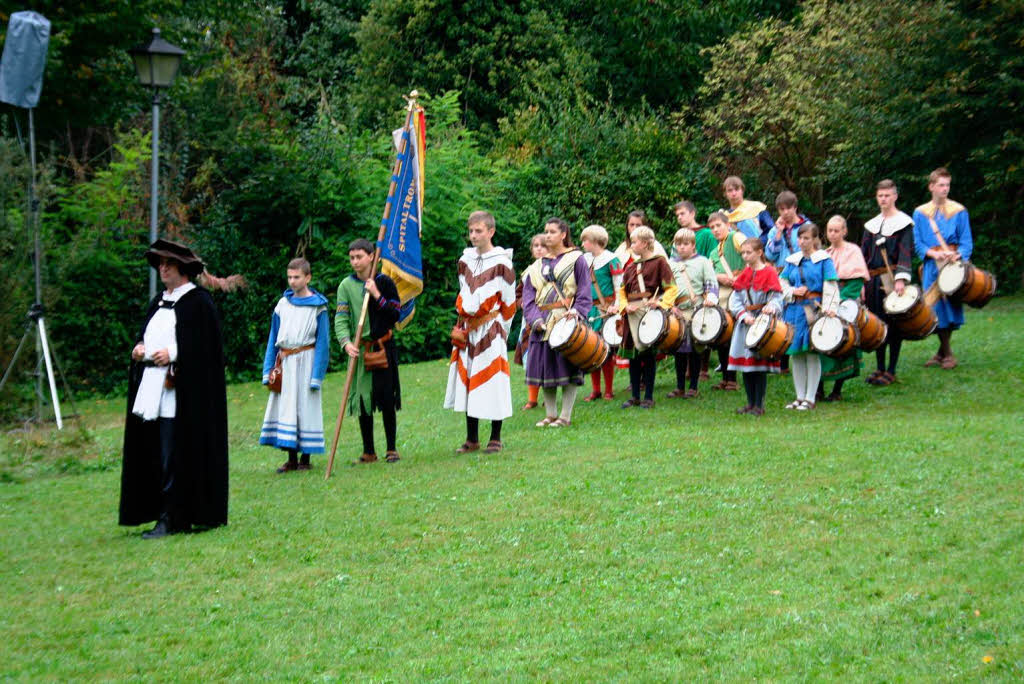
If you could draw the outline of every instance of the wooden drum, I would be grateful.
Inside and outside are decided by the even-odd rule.
[[[855,349],[859,341],[859,333],[856,327],[838,317],[822,315],[814,323],[811,327],[810,336],[810,346],[816,351],[834,358],[844,357]]]
[[[555,323],[551,330],[548,341],[553,349],[564,357],[571,365],[575,366],[586,374],[600,368],[609,355],[609,348],[602,336],[590,328],[585,321],[576,316],[565,316]]]
[[[681,344],[685,335],[685,323],[671,313],[659,308],[654,308],[645,313],[638,325],[638,341],[648,347],[656,347],[661,351],[668,353],[674,352]]]
[[[856,300],[852,299],[846,299],[841,302],[837,311],[838,317],[845,321],[854,325],[858,328],[860,339],[859,348],[865,351],[874,351],[884,344],[888,331],[888,327],[885,322]]]
[[[730,340],[732,336],[734,325],[734,320],[730,312],[719,306],[702,306],[695,309],[691,323],[691,333],[694,340],[699,344],[711,347],[718,347]]]
[[[941,293],[955,301],[961,301],[975,308],[983,308],[995,294],[996,288],[996,280],[992,274],[963,261],[946,263],[939,272],[937,282]]]
[[[921,289],[917,285],[907,284],[902,295],[894,291],[888,294],[885,299],[883,305],[885,311],[891,318],[903,337],[909,340],[918,340],[926,338],[936,329],[938,321],[936,315],[930,306],[926,305]]]
[[[784,355],[791,343],[794,335],[794,329],[780,317],[761,313],[749,327],[746,334],[744,342],[746,347],[755,352],[758,357],[770,360],[777,359]]]

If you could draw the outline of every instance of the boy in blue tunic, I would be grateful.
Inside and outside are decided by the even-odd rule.
[[[779,273],[785,268],[787,258],[792,254],[800,251],[798,240],[798,229],[809,220],[806,216],[798,213],[798,200],[796,194],[791,191],[787,190],[778,194],[776,201],[776,206],[779,216],[775,221],[774,228],[768,231],[768,236],[764,252],[765,256],[776,268]]]
[[[329,323],[326,297],[309,287],[311,270],[309,262],[302,258],[292,259],[287,268],[288,288],[275,306],[263,364],[263,384],[267,385],[276,360],[280,356],[282,373],[280,393],[270,392],[259,442],[288,452],[288,460],[277,469],[278,473],[311,469],[310,453],[324,453],[323,423],[320,388],[327,369],[329,353]]]
[[[942,267],[948,263],[960,260],[969,261],[973,251],[973,243],[968,212],[964,206],[948,198],[951,182],[951,174],[947,169],[939,167],[929,175],[929,190],[931,194],[931,201],[918,207],[913,213],[915,252],[923,260],[922,277],[922,287],[926,291],[934,284]],[[951,334],[964,323],[962,304],[941,296],[933,307],[938,319],[937,333],[940,343],[938,351],[925,365],[951,369],[956,367],[957,361],[952,352],[951,345]]]

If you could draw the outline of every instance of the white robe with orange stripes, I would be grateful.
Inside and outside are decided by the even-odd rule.
[[[496,247],[484,254],[479,254],[475,248],[466,248],[458,263],[459,292],[455,306],[461,320],[471,323],[491,313],[496,314],[492,319],[469,331],[466,349],[453,348],[444,406],[476,418],[490,420],[504,420],[512,415],[510,372],[507,356],[507,339],[511,322],[516,310],[515,297],[516,276],[512,260],[512,250]]]

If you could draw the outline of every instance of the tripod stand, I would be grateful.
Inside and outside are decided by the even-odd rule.
[[[34,235],[34,258],[35,300],[27,315],[25,332],[0,382],[1,393],[14,368],[20,353],[30,335],[35,336],[37,354],[36,375],[36,395],[34,420],[42,423],[42,403],[44,399],[40,361],[44,363],[57,427],[62,430],[63,422],[54,372],[56,356],[51,354],[45,324],[44,308],[41,302],[41,262],[42,252],[39,225],[39,201],[36,195],[36,157],[33,109],[28,107],[30,162],[31,171],[28,198],[28,211],[26,218]],[[57,367],[74,412],[73,398],[63,373],[57,363]]]

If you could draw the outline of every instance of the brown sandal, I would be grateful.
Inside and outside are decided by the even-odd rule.
[[[371,454],[363,453],[357,460],[353,461],[353,465],[376,462],[378,458],[376,454]]]
[[[388,463],[394,463],[400,460],[400,457],[397,451],[386,451],[385,461]]]
[[[498,453],[503,450],[503,443],[499,440],[490,440],[482,452],[489,454]]]
[[[455,451],[456,454],[462,454],[467,453],[474,452],[480,449],[480,442],[474,442],[466,441],[459,447]]]
[[[686,396],[686,390],[680,389],[677,388],[666,394],[666,398],[670,399],[677,398],[682,398]]]
[[[942,360],[940,367],[948,370],[957,367],[958,363],[955,357],[951,355],[949,355]]]

